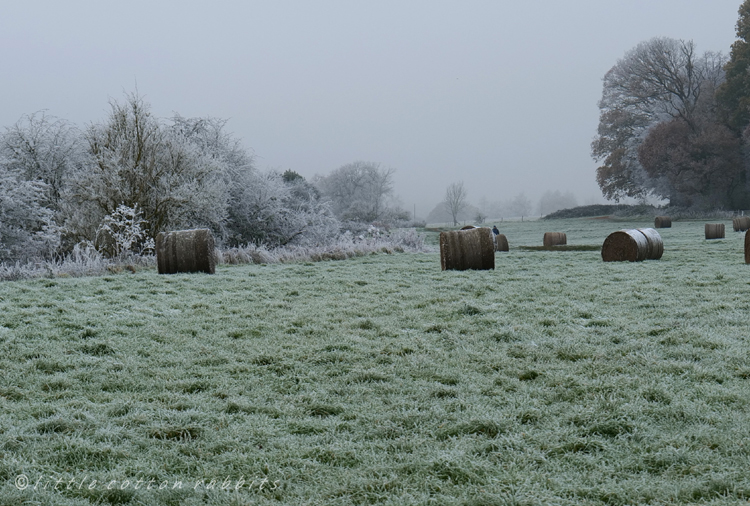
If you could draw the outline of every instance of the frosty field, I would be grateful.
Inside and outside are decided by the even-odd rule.
[[[652,226],[647,221],[566,220],[497,223],[510,242],[509,253],[497,253],[495,271],[440,272],[439,254],[378,254],[330,262],[217,267],[217,275],[157,275],[155,268],[101,277],[44,279],[0,284],[0,504],[222,504],[421,504],[458,505],[543,504],[746,504],[750,497],[750,268],[743,260],[743,237],[726,221],[726,240],[703,240],[703,222],[675,222],[672,229],[660,229],[665,251],[662,260],[637,263],[602,263],[599,251],[527,251],[519,246],[540,246],[544,231],[566,232],[569,245],[601,245],[608,233],[623,228]]]

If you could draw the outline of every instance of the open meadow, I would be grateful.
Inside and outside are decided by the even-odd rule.
[[[601,245],[609,233],[623,228],[652,227],[653,221],[575,220],[496,223],[511,245],[508,253],[497,253],[495,271],[440,271],[439,253],[375,254],[335,262],[218,266],[216,275],[157,275],[155,268],[98,277],[41,279],[0,283],[0,505],[37,504],[73,505],[418,504],[456,505],[549,504],[747,504],[750,494],[750,268],[743,259],[744,233],[734,233],[729,220],[725,239],[705,241],[702,221],[678,222],[660,232],[665,246],[662,260],[633,263],[603,263],[599,251],[530,251],[519,246],[541,246],[544,231],[566,232],[569,245]]]

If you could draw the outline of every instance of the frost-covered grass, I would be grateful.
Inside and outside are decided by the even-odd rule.
[[[327,244],[318,246],[290,245],[268,248],[264,246],[248,245],[244,247],[216,249],[217,263],[240,264],[288,263],[293,262],[339,260],[376,253],[426,252],[431,250],[431,246],[425,244],[425,235],[413,228],[405,229],[395,229],[388,232],[372,227],[370,233],[356,235],[346,232]],[[145,267],[155,267],[157,258],[153,254],[139,255],[131,254],[119,255],[113,258],[106,257],[92,247],[81,248],[76,246],[72,252],[61,260],[0,263],[0,281],[40,278],[95,276],[110,273],[117,273],[127,270],[132,272]]]
[[[263,246],[248,245],[244,247],[226,249],[220,253],[220,259],[223,263],[234,264],[253,263],[257,264],[303,262],[307,261],[312,262],[331,260],[344,260],[352,257],[363,256],[374,253],[383,253],[426,252],[433,249],[425,243],[425,234],[417,232],[415,228],[405,229],[397,229],[387,232],[371,227],[372,232],[355,235],[348,232],[341,235],[335,243],[319,246],[289,245],[270,249]]]
[[[495,271],[440,272],[438,253],[359,256],[336,262],[219,265],[216,275],[157,275],[153,269],[94,277],[26,280],[0,283],[0,504],[403,504],[480,505],[507,504],[746,504],[750,496],[750,345],[747,314],[750,309],[750,267],[742,262],[742,235],[728,231],[726,240],[704,241],[703,222],[678,223],[660,231],[666,247],[662,260],[637,263],[603,263],[597,251],[529,251],[516,247],[540,245],[544,231],[566,231],[569,244],[600,244],[611,230],[651,224],[572,221],[502,224],[512,251],[498,254]],[[13,482],[22,473],[32,482],[21,492]],[[225,479],[232,488],[245,479],[239,491],[219,490]]]

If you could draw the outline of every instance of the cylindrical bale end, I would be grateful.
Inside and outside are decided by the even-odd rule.
[[[504,234],[499,234],[495,236],[495,251],[508,252],[509,250],[509,244],[507,238]]]
[[[725,238],[725,226],[723,223],[715,224],[710,224],[706,223],[705,226],[705,239],[709,240],[712,239],[720,239]]]
[[[543,239],[543,243],[544,247],[549,247],[561,245],[567,245],[567,240],[566,233],[558,232],[545,232]]]
[[[671,228],[672,222],[671,223],[671,218],[667,216],[656,216],[654,222],[654,228]]]
[[[750,216],[742,216],[733,218],[733,228],[735,232],[744,232],[750,229]]]
[[[441,232],[439,237],[441,266],[442,270],[465,270],[469,269],[484,270],[495,269],[495,262],[493,236],[492,232],[489,228],[483,227],[460,231]]]
[[[647,228],[643,229],[636,229],[647,238],[647,250],[645,259],[650,260],[657,260],[661,258],[663,254],[663,242],[659,233],[654,228]]]
[[[641,233],[634,229],[632,230],[623,230],[611,233],[605,240],[602,247],[601,253],[603,261],[607,262],[618,261],[643,261],[646,257],[647,246],[648,248],[646,237]]]
[[[156,240],[157,266],[159,274],[171,274],[181,272],[191,273],[196,272],[215,273],[215,244],[213,236],[209,229],[195,229],[193,230],[174,231],[167,233],[158,233]]]
[[[655,229],[648,228],[644,229],[634,229],[617,231],[609,235],[604,242],[601,253],[603,261],[607,262],[616,261],[642,261],[648,259],[659,260],[663,254],[663,242],[661,237]]]

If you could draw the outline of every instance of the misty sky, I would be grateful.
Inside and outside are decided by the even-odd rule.
[[[505,200],[523,191],[534,203],[545,190],[573,191],[581,204],[601,200],[589,147],[596,130],[602,77],[627,50],[656,35],[695,41],[699,53],[709,50],[729,53],[741,0],[634,0],[440,1],[436,0],[362,1],[186,1],[27,0],[4,2],[0,19],[0,59],[2,63],[0,127],[12,126],[23,115],[43,110],[81,126],[106,119],[110,99],[121,100],[137,87],[157,116],[210,116],[229,119],[228,127],[255,155],[259,169],[292,169],[309,178],[356,160],[374,161],[396,169],[396,190],[405,208],[423,217],[443,198],[447,185],[463,179],[471,202]]]

